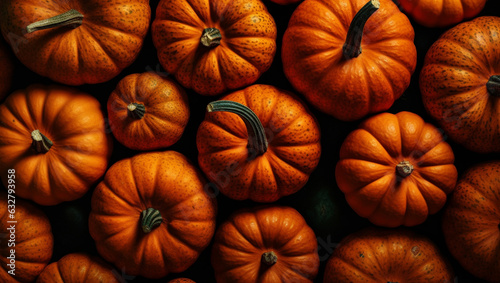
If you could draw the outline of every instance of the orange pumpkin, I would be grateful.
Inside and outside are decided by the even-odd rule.
[[[61,83],[73,85],[104,83],[117,75],[135,60],[142,46],[144,38],[148,30],[151,16],[149,1],[145,0],[129,0],[125,2],[116,0],[106,1],[68,0],[32,1],[23,0],[17,1],[7,0],[0,3],[0,28],[5,39],[9,42],[20,61],[30,69],[39,74]]]
[[[196,283],[196,282],[190,279],[186,278],[178,278],[176,279],[171,280],[167,283]]]
[[[340,159],[336,166],[335,173],[338,187],[344,192],[346,199],[355,212],[379,226],[394,227],[402,225],[409,226],[418,225],[425,221],[428,215],[438,212],[444,206],[448,194],[454,189],[457,178],[457,171],[454,165],[454,155],[451,147],[444,141],[440,131],[417,115],[409,112],[401,112],[397,114],[382,113],[366,120],[354,131],[349,134],[343,143],[340,150]]]
[[[109,124],[116,139],[127,147],[136,150],[152,150],[171,146],[179,140],[189,119],[189,111],[188,100],[184,90],[177,85],[174,81],[168,78],[164,78],[151,72],[140,74],[131,74],[122,79],[116,88],[111,94],[108,100],[107,105]]]
[[[482,153],[500,152],[500,110],[498,106],[500,99],[500,51],[498,47],[500,30],[500,17],[480,17],[468,22],[460,24],[444,33],[428,50],[420,76],[420,88],[424,104],[428,112],[440,125],[451,139],[472,151]]]
[[[10,95],[0,107],[0,133],[0,166],[1,178],[6,188],[8,184],[7,169],[15,169],[19,177],[16,182],[16,196],[32,200],[41,205],[53,205],[66,201],[70,201],[82,197],[95,182],[104,175],[112,149],[112,139],[106,132],[104,117],[98,101],[90,95],[71,88],[52,86],[31,85],[27,89],[17,91]]]
[[[33,282],[49,262],[51,258],[53,250],[53,236],[49,220],[45,214],[39,209],[28,202],[17,198],[15,193],[16,183],[24,177],[20,173],[9,170],[10,180],[14,180],[8,185],[9,194],[0,191],[0,236],[0,260],[1,264],[0,273],[0,282]],[[12,255],[11,250],[15,251]]]
[[[10,51],[4,42],[0,38],[0,101],[2,101],[9,91],[12,83],[13,72],[14,66]]]
[[[349,121],[360,119],[368,114],[387,110],[402,94],[408,86],[416,65],[416,48],[413,42],[415,32],[408,19],[391,0],[344,0],[333,1],[327,0],[306,0],[297,7],[290,20],[283,38],[282,54],[283,68],[286,76],[294,88],[305,96],[314,107],[340,120]]]
[[[313,231],[306,223],[302,216],[294,209],[290,207],[269,206],[243,209],[235,213],[226,221],[220,225],[217,231],[212,248],[211,260],[217,282],[229,282],[233,283],[242,282],[312,282],[318,273],[319,261],[316,237]]]
[[[198,170],[182,154],[172,151],[140,154],[117,162],[108,170],[103,181],[98,185],[93,194],[91,204],[92,208],[89,218],[89,231],[101,256],[129,275],[140,275],[147,278],[161,278],[172,272],[182,272],[194,263],[200,254],[208,245],[215,231],[216,201]]]
[[[235,0],[231,1],[213,0],[202,2],[196,2],[184,0],[161,0],[156,11],[156,17],[152,25],[152,36],[154,44],[157,49],[159,60],[164,69],[175,75],[180,84],[202,95],[218,95],[228,90],[241,88],[249,85],[256,81],[271,66],[276,50],[276,42],[277,30],[275,22],[263,3],[259,0]]]
[[[359,231],[348,236],[341,241],[326,264],[323,283],[336,282],[425,282],[433,283],[442,282],[454,282],[454,274],[452,268],[440,252],[437,246],[427,238],[416,234],[408,230],[393,230],[377,228],[370,228]]]
[[[115,283],[124,282],[122,278],[120,278],[116,270],[111,266],[100,259],[100,258],[81,253],[73,253],[62,257],[59,261],[52,263],[46,267],[37,279],[36,283],[79,283],[96,282]]]
[[[209,104],[207,108],[208,112],[197,133],[198,161],[202,170],[224,195],[237,200],[249,199],[259,202],[272,202],[282,197],[296,192],[303,187],[319,161],[321,151],[319,126],[315,118],[301,101],[291,93],[266,85],[253,85]]]
[[[449,250],[454,257],[461,265],[465,269],[475,276],[493,282],[499,282],[500,276],[500,256],[498,252],[500,248],[500,161],[490,161],[472,167],[461,176],[445,210],[442,223],[444,237]]]

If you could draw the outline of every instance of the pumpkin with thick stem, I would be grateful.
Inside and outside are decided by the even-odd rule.
[[[2,39],[0,39],[0,101],[2,101],[9,91],[12,83],[14,65],[11,56],[11,52],[6,45]]]

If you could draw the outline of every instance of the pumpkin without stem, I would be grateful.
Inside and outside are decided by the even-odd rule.
[[[336,1],[324,0],[306,0],[297,7],[290,20],[283,38],[282,54],[283,68],[286,76],[295,89],[302,93],[313,106],[326,113],[344,121],[358,120],[368,114],[387,110],[409,85],[411,76],[416,66],[416,48],[413,42],[415,32],[408,19],[391,0],[340,0]]]
[[[447,135],[453,140],[472,151],[481,153],[500,152],[500,105],[500,50],[498,46],[500,42],[500,17],[480,17],[471,21],[457,25],[442,35],[431,47],[427,53],[420,76],[420,88],[424,105],[431,116],[436,119]]]
[[[11,53],[6,44],[0,38],[0,101],[2,101],[9,91],[12,83],[13,72],[14,66],[13,61],[11,57]]]
[[[365,120],[358,129],[350,133],[342,144],[340,151],[340,159],[336,166],[335,174],[338,186],[344,193],[349,204],[357,214],[380,226],[393,227],[402,225],[411,226],[423,223],[429,214],[434,214],[442,208],[446,201],[447,195],[454,189],[457,178],[457,171],[454,165],[454,155],[451,147],[443,139],[441,132],[434,126],[424,122],[422,118],[415,114],[408,112],[401,112],[397,114],[382,113]]]

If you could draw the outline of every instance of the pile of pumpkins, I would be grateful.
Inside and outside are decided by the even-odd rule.
[[[209,0],[46,1],[6,0],[0,3],[0,27],[4,40],[0,45],[0,173],[4,189],[0,195],[0,282],[145,282],[163,278],[164,282],[195,282],[178,274],[198,278],[193,264],[210,266],[205,282],[455,282],[457,265],[477,281],[500,282],[500,147],[500,13],[478,17],[487,0],[436,1],[388,0]],[[62,212],[46,217],[45,210],[86,198],[89,212],[84,221],[96,252],[81,251],[53,257],[57,244],[51,225]],[[336,219],[345,217],[328,203],[333,190],[339,193],[334,197],[348,208],[344,216],[364,227],[341,237],[324,258],[319,251],[325,248],[323,234],[334,235]],[[426,113],[394,112],[394,104],[408,96],[409,83],[416,84],[415,101],[422,102]],[[426,50],[417,49],[414,28],[439,31],[439,38]],[[129,72],[145,52],[153,52],[159,65],[156,71]],[[459,171],[454,162],[457,149],[467,156],[481,156],[488,160]],[[302,197],[315,192],[312,180],[316,173],[327,186],[306,209],[299,208]],[[417,229],[438,214],[440,230],[433,239]],[[8,247],[9,221],[16,219],[15,247]],[[15,68],[30,72],[38,83],[26,85]],[[8,272],[10,250],[15,249],[15,276]],[[333,125],[346,125],[350,130],[346,135],[336,134]],[[287,82],[272,84],[273,77],[285,76]],[[442,236],[446,247],[434,243]],[[305,214],[317,208],[320,213]]]

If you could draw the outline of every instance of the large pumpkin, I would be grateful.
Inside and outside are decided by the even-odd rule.
[[[0,236],[0,260],[1,264],[0,273],[0,282],[10,283],[23,282],[33,282],[49,262],[53,252],[53,235],[51,231],[51,226],[48,218],[42,211],[26,201],[16,197],[15,192],[16,183],[23,177],[19,173],[9,169],[10,178],[9,189],[9,194],[0,191]],[[10,252],[14,249],[14,253]]]
[[[0,101],[2,101],[9,91],[12,83],[13,72],[14,66],[13,61],[11,57],[11,52],[8,48],[4,41],[0,39]]]
[[[427,53],[420,76],[420,88],[424,104],[429,113],[441,126],[450,138],[470,150],[481,153],[500,152],[500,109],[498,105],[500,100],[500,50],[498,46],[500,42],[500,17],[480,17],[468,22],[460,24],[444,33],[431,47]]]
[[[202,1],[180,0],[161,0],[156,11],[156,17],[152,25],[152,35],[161,65],[170,73],[174,74],[177,80],[185,87],[190,88],[202,95],[217,95],[229,90],[248,86],[254,82],[271,66],[276,50],[276,43],[277,29],[274,21],[261,0],[216,0]]]
[[[64,201],[71,201],[83,196],[94,183],[104,175],[112,149],[112,141],[110,135],[106,134],[105,122],[99,102],[90,95],[71,88],[52,86],[31,85],[26,89],[17,91],[10,95],[0,107],[0,133],[0,166],[1,178],[6,188],[8,183],[7,169],[15,169],[19,177],[16,181],[16,196],[32,200],[42,205],[54,205]]]
[[[454,189],[457,178],[457,171],[454,165],[454,155],[451,147],[444,140],[440,131],[417,115],[409,112],[401,112],[397,114],[382,113],[365,120],[357,129],[349,134],[343,143],[340,150],[340,159],[337,164],[335,174],[338,186],[343,191],[350,206],[361,216],[380,226],[393,227],[402,225],[413,226],[424,222],[429,214],[434,214],[444,206],[448,194]]]
[[[255,85],[233,93],[220,100],[210,103],[207,108],[208,112],[197,133],[198,161],[202,170],[224,195],[237,200],[249,199],[259,202],[273,202],[281,197],[294,193],[303,187],[319,161],[321,150],[319,124],[303,103],[291,93],[266,85]]]
[[[477,277],[493,282],[500,282],[500,256],[499,252],[500,246],[500,161],[491,161],[473,166],[461,176],[445,210],[442,223],[444,237],[449,250],[462,267]]]
[[[393,230],[377,228],[368,228],[349,235],[341,241],[326,264],[323,283],[338,282],[336,283],[349,282],[422,282],[437,283],[454,282],[454,274],[450,265],[441,254],[438,247],[426,237],[418,235],[408,230]]]
[[[116,88],[111,94],[108,100],[107,105],[109,124],[116,139],[127,147],[136,150],[152,150],[170,146],[179,140],[187,124],[190,114],[187,97],[184,91],[172,80],[150,72],[139,74],[131,74],[121,80]]]
[[[171,151],[140,154],[117,162],[108,171],[104,179],[94,191],[91,202],[92,208],[89,218],[89,231],[101,256],[129,275],[140,275],[147,278],[161,278],[172,272],[182,272],[194,263],[199,255],[208,245],[215,230],[216,202],[212,192],[199,172],[182,154]]]
[[[411,76],[416,66],[416,48],[413,42],[415,32],[408,19],[391,0],[306,0],[297,7],[289,22],[283,38],[282,54],[283,68],[286,76],[295,89],[304,95],[311,104],[320,110],[341,120],[347,121],[359,119],[370,113],[387,110],[409,85]]]
[[[313,231],[306,223],[302,216],[294,208],[275,206],[266,206],[255,208],[244,209],[235,213],[227,220],[219,226],[213,244],[211,260],[217,282],[228,282],[232,283],[243,282],[249,283],[256,282],[312,282],[318,273],[319,263],[316,237]]]
[[[0,3],[0,25],[3,36],[9,42],[20,61],[30,69],[39,74],[61,83],[73,85],[105,82],[114,77],[135,60],[142,46],[144,38],[148,30],[151,16],[149,1],[145,0],[112,1],[64,0],[36,1],[17,0],[5,0]]]

